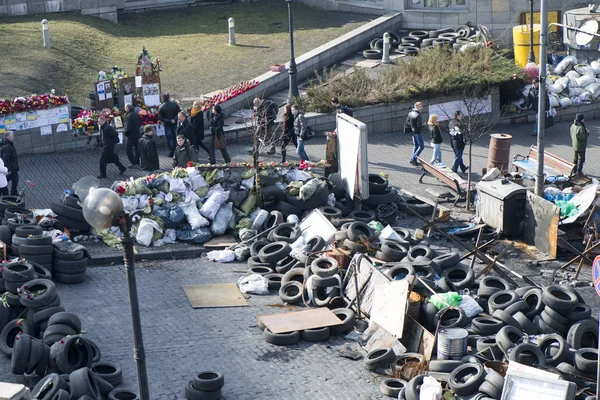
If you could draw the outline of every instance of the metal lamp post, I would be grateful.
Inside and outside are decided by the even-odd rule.
[[[133,259],[133,241],[130,233],[132,226],[132,217],[146,214],[146,211],[139,210],[129,214],[124,211],[122,202],[118,194],[107,188],[98,188],[99,182],[92,177],[84,177],[74,187],[82,202],[82,208],[84,217],[91,226],[98,228],[108,228],[112,226],[118,226],[122,233],[121,242],[123,246],[124,260],[128,289],[133,330],[134,348],[134,357],[136,364],[138,383],[138,392],[140,400],[150,400],[145,355],[142,332],[134,264]],[[153,207],[153,202],[149,200],[150,213]]]
[[[292,15],[292,11],[291,6],[292,0],[286,0],[288,7],[289,28],[290,42],[290,60],[288,72],[289,76],[289,89],[288,100],[290,103],[292,99],[299,96],[297,81],[296,72],[296,64],[294,56],[293,24]]]
[[[535,63],[534,44],[534,31],[533,33],[534,25],[534,6],[533,4],[534,0],[529,0],[530,2],[530,51],[529,55],[528,62],[531,62]]]

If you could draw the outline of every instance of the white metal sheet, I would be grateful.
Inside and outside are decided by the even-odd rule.
[[[367,146],[368,142],[367,133],[367,125],[356,119],[345,114],[338,114],[336,120],[336,128],[338,144],[338,153],[340,173],[346,191],[350,198],[354,198],[355,188],[359,191],[361,198],[367,198],[369,194],[368,189],[368,163]]]

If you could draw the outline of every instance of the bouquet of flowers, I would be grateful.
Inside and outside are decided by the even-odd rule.
[[[213,96],[209,97],[208,99],[204,99],[203,103],[203,111],[205,111],[212,108],[215,104],[219,104],[231,99],[257,86],[259,82],[255,80],[250,81],[244,81],[236,85],[222,91]]]
[[[33,95],[25,97],[17,97],[13,99],[0,99],[0,116],[4,116],[10,114],[24,112],[30,112],[38,110],[47,109],[58,106],[68,104],[69,101],[67,96],[58,96],[54,95],[54,89],[50,94],[37,95]]]

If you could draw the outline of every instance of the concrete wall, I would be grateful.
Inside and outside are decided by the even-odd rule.
[[[80,11],[85,15],[92,15],[115,22],[117,22],[117,0],[21,0],[0,0],[0,15],[15,16],[61,12],[76,11]]]
[[[384,32],[399,30],[402,16],[397,13],[391,13],[380,17],[346,34],[296,58],[298,82],[313,74],[315,70],[320,70],[343,59],[352,54],[364,49],[364,44],[374,37],[381,36]],[[228,101],[220,104],[224,113],[227,117],[239,109],[252,108],[252,100],[256,97],[263,98],[288,88],[288,70],[280,72],[267,72],[255,78],[259,83],[256,87]],[[285,63],[287,68],[290,63]]]
[[[469,0],[469,9],[449,11],[443,11],[417,10],[406,7],[407,0],[381,0],[375,3],[357,0],[299,0],[305,4],[331,10],[339,10],[366,13],[384,14],[390,12],[402,12],[402,28],[409,30],[455,28],[468,22],[472,24],[482,24],[488,27],[501,45],[508,46],[512,44],[512,27],[519,24],[520,13],[529,12],[529,1],[525,0]],[[578,0],[547,0],[549,11],[561,11],[561,19],[563,13],[570,9],[587,6],[589,2]],[[535,1],[534,6],[534,11],[539,11],[539,1]]]

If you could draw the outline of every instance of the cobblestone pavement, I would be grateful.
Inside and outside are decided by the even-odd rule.
[[[64,189],[69,189],[75,181],[86,175],[98,176],[98,169],[100,150],[91,146],[90,150],[83,150],[60,153],[33,155],[24,155],[20,157],[20,179],[23,185],[26,180],[34,182],[35,186],[27,189],[26,197],[27,207],[48,208],[50,203],[59,199]],[[391,184],[425,194],[425,188],[438,184],[436,180],[429,176],[424,179],[424,184],[418,185],[420,170],[408,163],[412,150],[411,136],[397,133],[374,133],[369,135],[369,166],[371,172],[384,172],[389,173]],[[569,133],[570,123],[562,122],[547,131],[547,150],[568,160],[572,159],[571,139]],[[511,157],[517,154],[526,154],[530,146],[535,143],[535,138],[529,135],[532,125],[499,125],[494,129],[494,133],[505,133],[513,135]],[[593,130],[588,143],[587,159],[584,172],[590,175],[598,175],[600,164],[598,153],[600,122],[590,121],[587,125]],[[483,136],[473,147],[473,173],[480,173],[487,163],[489,139]],[[240,138],[240,142],[230,145],[229,150],[234,162],[250,161],[248,153],[249,141]],[[306,146],[309,156],[314,160],[324,158],[325,138],[316,138]],[[442,146],[443,160],[446,165],[452,165],[453,155],[447,135]],[[115,165],[109,165],[107,172],[109,179],[103,181],[103,185],[110,186],[113,180],[122,179]],[[167,148],[159,148],[161,168],[166,169],[171,167],[171,160],[166,156]],[[127,169],[126,176],[146,176],[145,172],[138,168]],[[431,157],[432,149],[427,146],[422,155],[426,160]],[[124,148],[119,153],[122,162],[128,166]],[[298,160],[292,148],[288,150],[289,160]],[[268,156],[264,154],[260,160],[279,160],[278,156]],[[205,159],[205,154],[201,151],[201,158]]]

